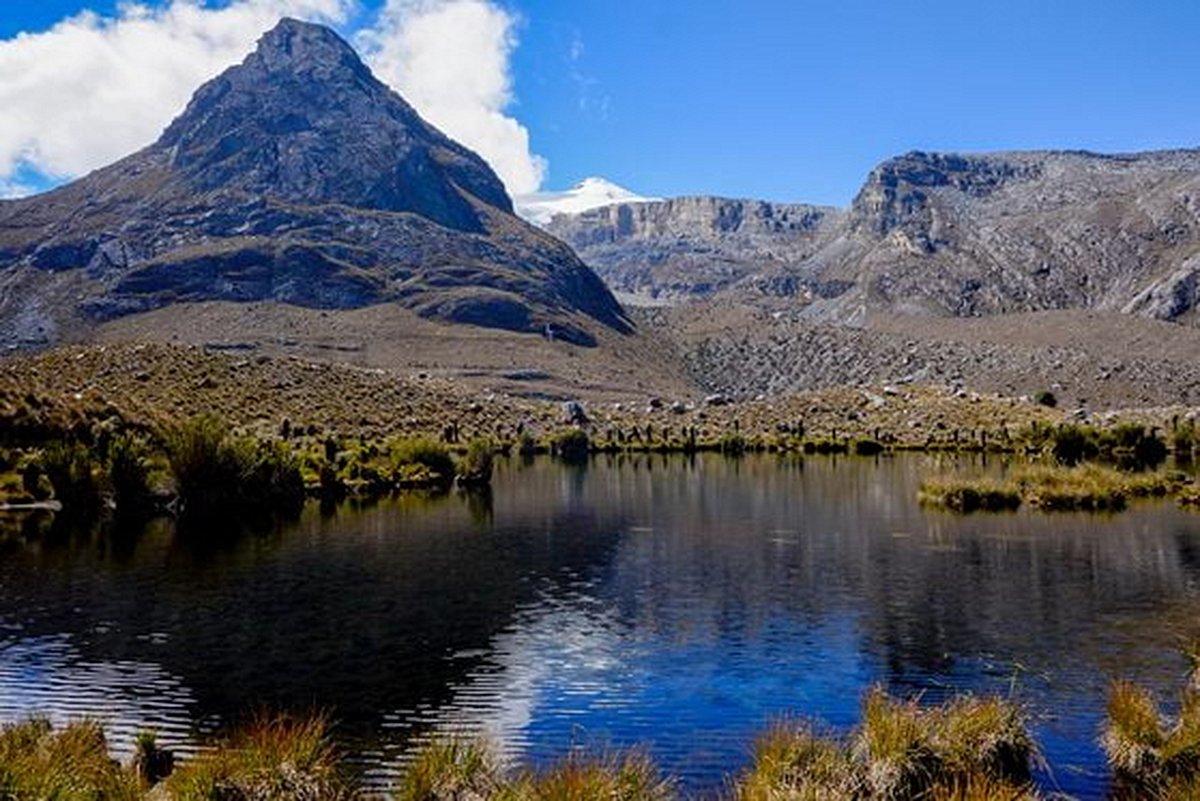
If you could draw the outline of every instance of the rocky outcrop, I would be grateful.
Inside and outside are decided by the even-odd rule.
[[[557,215],[546,228],[576,249],[614,290],[645,299],[672,300],[707,297],[748,279],[766,293],[794,295],[813,289],[791,276],[789,268],[811,257],[836,227],[841,215],[834,210],[820,207],[712,197],[693,197],[670,200],[609,205],[574,215]]]
[[[432,319],[532,332],[553,328],[561,338],[589,345],[600,327],[629,330],[621,308],[600,280],[562,243],[518,219],[499,179],[481,158],[431,127],[400,97],[374,78],[349,45],[327,28],[286,19],[262,38],[255,53],[201,88],[183,113],[153,146],[51,193],[0,205],[0,343],[45,344],[64,337],[83,336],[94,322],[183,302],[214,300],[277,302],[333,310],[396,302]]]
[[[799,305],[812,321],[861,325],[874,313],[970,317],[1042,310],[1085,309],[1120,311],[1179,323],[1197,320],[1196,259],[1200,257],[1200,150],[1110,156],[1079,152],[1041,152],[962,155],[914,152],[886,161],[873,171],[847,211],[708,198],[686,199],[634,206],[616,205],[554,220],[549,229],[570,242],[615,290],[672,298],[717,297],[792,311]]]

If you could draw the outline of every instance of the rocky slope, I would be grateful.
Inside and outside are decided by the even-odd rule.
[[[200,89],[186,110],[153,146],[46,195],[0,204],[0,344],[13,348],[87,337],[99,321],[196,301],[275,302],[336,311],[394,302],[428,319],[542,333],[551,325],[560,339],[591,345],[598,330],[629,330],[622,309],[598,278],[565,245],[518,219],[501,183],[481,158],[426,124],[406,102],[374,78],[350,46],[325,27],[287,20],[263,37],[256,52]]]
[[[874,170],[847,211],[704,199],[686,199],[642,206],[617,205],[555,220],[549,228],[574,246],[615,289],[659,296],[726,295],[757,303],[784,296],[786,310],[805,305],[807,317],[824,322],[861,325],[871,313],[970,317],[1005,313],[1078,308],[1116,311],[1162,320],[1195,323],[1200,295],[1200,150],[1113,156],[1076,152],[1031,152],[970,156],[912,153],[889,160]]]
[[[613,290],[631,297],[632,302],[683,300],[707,297],[736,286],[748,286],[762,293],[806,297],[825,295],[832,291],[819,280],[810,281],[800,276],[803,266],[838,229],[843,215],[834,209],[712,197],[693,197],[653,202],[620,203],[573,214],[559,214],[545,227],[576,249]]]

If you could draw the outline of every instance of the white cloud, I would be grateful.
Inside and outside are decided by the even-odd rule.
[[[359,0],[178,0],[161,4],[124,2],[112,18],[85,12],[63,20],[49,30],[0,40],[0,197],[26,195],[34,189],[18,175],[25,172],[59,180],[75,177],[114,161],[154,141],[202,83],[243,58],[282,15],[343,25],[360,9]],[[545,160],[531,153],[528,131],[505,112],[514,100],[509,65],[516,43],[517,18],[491,0],[387,0],[370,27],[359,30],[353,38],[376,73],[409,100],[427,120],[487,159],[514,196],[538,190],[545,172]]]
[[[48,31],[21,34],[0,44],[0,186],[12,193],[19,190],[12,178],[21,165],[54,178],[73,177],[104,165],[154,141],[199,85],[248,54],[258,37],[284,15],[335,23],[346,19],[354,0],[236,0],[222,7],[211,7],[201,0],[174,0],[164,7],[124,2],[112,19],[85,12],[61,21]]]
[[[374,26],[360,32],[355,39],[376,74],[408,100],[425,119],[479,154],[492,166],[513,196],[537,191],[547,170],[545,160],[531,152],[528,130],[505,112],[514,100],[509,60],[516,45],[517,17],[489,0],[387,0]]]

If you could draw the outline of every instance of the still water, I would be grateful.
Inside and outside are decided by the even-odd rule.
[[[266,532],[182,537],[164,520],[138,532],[70,531],[33,519],[4,519],[0,535],[0,720],[45,714],[58,721],[86,716],[102,720],[122,753],[142,726],[185,753],[202,735],[257,709],[330,711],[341,740],[373,787],[384,789],[415,740],[446,732],[486,735],[516,763],[559,759],[574,746],[605,750],[642,745],[692,793],[713,791],[747,762],[754,734],[782,714],[817,717],[838,728],[854,725],[860,696],[873,683],[934,702],[963,689],[1014,695],[1027,704],[1051,771],[1039,773],[1040,784],[1084,798],[1103,797],[1107,781],[1097,741],[1107,683],[1118,676],[1139,680],[1171,698],[1186,669],[1174,646],[1200,625],[1200,518],[1163,503],[1142,505],[1116,516],[1014,514],[961,518],[923,509],[914,502],[921,474],[937,467],[934,457],[743,459],[603,456],[582,467],[545,461],[501,463],[491,496],[407,497],[362,509],[308,510],[300,521]]]

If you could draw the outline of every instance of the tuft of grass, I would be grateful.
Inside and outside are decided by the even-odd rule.
[[[735,785],[733,796],[739,801],[774,801],[778,799],[940,799],[968,801],[1035,799],[1030,783],[1030,767],[1037,751],[1027,730],[1025,714],[1015,704],[994,698],[959,697],[933,708],[923,708],[914,700],[896,700],[877,687],[864,696],[860,725],[843,740],[818,734],[810,724],[787,722],[775,726],[758,740],[752,767]]]
[[[673,781],[662,777],[651,759],[640,751],[632,751],[619,756],[595,759],[573,755],[542,773],[529,773],[519,777],[495,795],[498,800],[509,801],[592,801],[597,798],[612,801],[670,801],[676,797]]]
[[[845,745],[834,738],[818,734],[811,725],[803,722],[784,721],[774,725],[756,740],[752,767],[737,784],[734,793],[735,801],[771,801],[782,798],[793,799],[856,798],[865,791],[863,774]]]
[[[490,750],[480,742],[453,738],[433,741],[422,748],[407,767],[393,793],[394,801],[449,801],[453,799],[484,799],[493,797],[502,785],[500,771]]]
[[[37,719],[0,728],[0,799],[53,799],[57,801],[132,801],[140,797],[140,785],[133,773],[124,769],[109,756],[105,736],[99,725],[93,722],[74,723],[56,732],[47,720]]]
[[[865,767],[865,782],[871,795],[882,798],[904,798],[917,797],[933,784],[939,768],[938,757],[934,749],[931,728],[925,724],[919,707],[915,700],[902,701],[891,698],[880,688],[876,687],[869,691],[863,703],[861,723],[853,742],[853,753]]]
[[[215,750],[205,752],[184,764],[164,782],[168,796],[183,801],[205,799],[261,799],[267,801],[290,799],[310,799],[320,801],[350,798],[353,792],[342,776],[338,756],[328,737],[328,721],[324,716],[299,717],[261,715]]]

